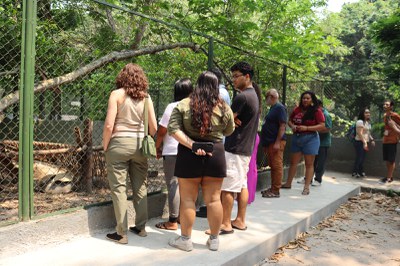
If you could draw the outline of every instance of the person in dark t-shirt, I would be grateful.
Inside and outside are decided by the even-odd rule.
[[[234,85],[240,92],[233,100],[231,108],[234,114],[236,127],[232,135],[225,138],[225,154],[227,165],[227,177],[224,179],[221,190],[222,190],[221,196],[223,209],[223,218],[221,228],[221,233],[229,233],[233,232],[233,228],[240,230],[248,229],[245,222],[245,217],[248,200],[247,175],[250,159],[253,151],[255,139],[257,133],[259,117],[259,100],[255,90],[252,85],[252,80],[254,73],[253,69],[247,62],[239,62],[231,67],[231,72]],[[236,219],[231,222],[231,215],[235,193],[237,193],[238,211]]]

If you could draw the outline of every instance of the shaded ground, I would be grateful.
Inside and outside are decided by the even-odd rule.
[[[302,234],[296,239],[290,242],[285,246],[278,249],[274,255],[265,259],[258,264],[259,266],[274,265],[322,265],[327,266],[332,265],[373,265],[400,266],[400,215],[393,210],[400,205],[400,197],[397,195],[390,197],[380,194],[363,193],[358,196],[350,199],[346,204],[341,205],[334,215],[324,220],[316,226],[311,228],[308,232]]]

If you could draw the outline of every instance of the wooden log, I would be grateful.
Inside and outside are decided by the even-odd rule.
[[[80,148],[71,147],[69,148],[51,149],[47,150],[35,150],[33,151],[33,155],[49,155],[62,154],[74,151],[75,152],[79,152],[83,150],[84,149]],[[5,151],[6,156],[9,155],[14,156],[18,156],[18,152],[16,151],[8,150],[10,151]]]
[[[76,142],[79,147],[82,147],[83,146],[83,142],[81,133],[80,128],[76,126],[74,129]]]

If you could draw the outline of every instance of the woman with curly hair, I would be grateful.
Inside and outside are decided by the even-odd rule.
[[[109,182],[114,209],[117,224],[115,233],[107,234],[107,239],[122,244],[128,244],[127,232],[128,228],[127,199],[126,188],[128,175],[131,182],[133,193],[133,203],[135,210],[135,226],[129,228],[130,231],[142,237],[148,236],[145,227],[148,218],[147,205],[147,175],[148,167],[147,158],[143,156],[141,150],[142,140],[144,136],[144,108],[145,100],[148,100],[148,133],[153,136],[157,130],[157,124],[154,111],[153,103],[150,97],[147,93],[148,87],[148,81],[144,72],[141,67],[135,64],[129,63],[121,70],[116,79],[116,90],[112,91],[108,103],[107,115],[105,121],[103,132],[103,147],[105,154],[107,169],[107,175]]]
[[[234,118],[230,107],[219,97],[218,80],[214,73],[205,70],[199,77],[195,88],[190,97],[184,99],[176,106],[171,115],[168,126],[168,132],[179,142],[177,158],[175,168],[175,174],[178,178],[181,201],[180,210],[181,236],[175,239],[171,239],[168,243],[172,246],[185,251],[191,251],[193,247],[191,239],[191,235],[196,213],[195,203],[198,195],[198,186],[202,187],[204,201],[207,207],[207,216],[211,233],[207,243],[210,250],[217,250],[219,245],[218,237],[222,220],[222,207],[220,198],[222,181],[226,174],[226,167],[223,137],[231,134],[234,130]],[[207,144],[211,145],[212,149],[207,152],[205,147],[196,149],[197,145]]]
[[[291,157],[288,178],[285,184],[281,188],[290,190],[292,181],[296,172],[298,163],[304,154],[305,166],[305,180],[302,195],[309,195],[309,187],[311,183],[314,172],[314,163],[315,157],[318,153],[320,142],[318,131],[324,129],[325,125],[325,118],[321,109],[318,104],[317,96],[311,91],[306,91],[301,94],[300,99],[299,106],[294,109],[289,118],[288,124],[293,132],[290,151],[291,153]]]

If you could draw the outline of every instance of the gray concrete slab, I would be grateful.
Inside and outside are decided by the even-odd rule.
[[[291,190],[282,190],[280,198],[269,199],[262,198],[259,192],[254,203],[248,206],[247,214],[248,222],[248,230],[244,231],[235,230],[235,234],[220,236],[220,249],[216,252],[209,251],[205,244],[208,236],[203,233],[208,228],[206,218],[196,218],[192,239],[194,243],[194,250],[190,253],[174,249],[168,245],[168,239],[177,236],[181,231],[167,231],[156,229],[154,225],[162,219],[151,219],[147,225],[148,237],[142,238],[129,233],[129,245],[119,245],[105,240],[105,232],[92,235],[82,235],[74,237],[66,241],[55,242],[56,236],[52,236],[51,244],[33,245],[26,243],[28,252],[0,258],[0,265],[21,265],[25,264],[36,265],[253,265],[264,258],[273,254],[275,250],[334,212],[340,204],[346,201],[350,197],[358,194],[360,190],[359,185],[343,181],[338,177],[333,178],[327,177],[321,187],[312,187],[310,196],[301,196],[302,186],[294,181]]]

